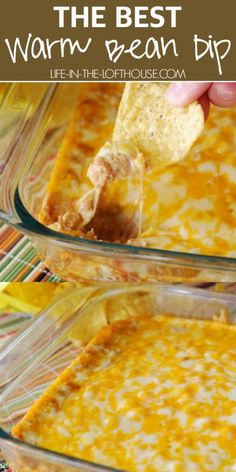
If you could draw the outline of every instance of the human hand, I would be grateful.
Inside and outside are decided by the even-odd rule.
[[[226,82],[228,83],[218,82],[209,83],[203,82],[177,82],[171,84],[168,89],[167,94],[169,100],[173,105],[178,106],[185,106],[189,104],[195,100],[198,100],[202,106],[206,117],[207,118],[209,111],[210,103],[211,103],[217,106],[226,108],[231,106],[236,105],[236,82]]]

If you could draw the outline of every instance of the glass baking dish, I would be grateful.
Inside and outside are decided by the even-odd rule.
[[[111,470],[106,467],[73,458],[36,447],[15,439],[11,435],[11,429],[21,418],[45,389],[58,375],[79,353],[82,347],[104,326],[115,320],[133,317],[144,314],[152,316],[162,312],[170,313],[176,316],[201,319],[222,319],[222,313],[228,322],[232,324],[236,322],[236,295],[218,293],[179,285],[153,284],[148,283],[110,289],[98,287],[77,288],[66,292],[36,318],[7,345],[0,355],[0,446],[11,467],[13,472],[26,472],[34,470],[40,472],[67,472],[76,470],[85,471]]]
[[[60,233],[48,228],[36,221],[55,158],[74,108],[75,100],[84,85],[79,83],[68,84],[64,83],[54,84],[37,83],[35,84],[2,84],[0,91],[0,181],[2,191],[0,197],[0,216],[2,220],[28,235],[48,267],[63,279],[85,282],[119,282],[128,281],[137,282],[160,281],[223,281],[227,282],[236,280],[236,259],[232,258],[201,255],[140,247],[89,240]]]

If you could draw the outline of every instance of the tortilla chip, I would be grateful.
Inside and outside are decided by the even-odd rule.
[[[161,167],[178,161],[184,158],[202,131],[204,126],[204,115],[201,105],[195,102],[185,108],[178,108],[171,105],[168,101],[166,95],[168,84],[164,83],[139,83],[126,83],[125,89],[122,97],[114,130],[113,137],[113,141],[125,141],[136,146],[143,155],[147,169],[157,167]]]

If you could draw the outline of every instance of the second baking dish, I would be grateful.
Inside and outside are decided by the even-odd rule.
[[[130,281],[180,281],[184,280],[195,281],[235,281],[235,259],[228,250],[228,257],[206,255],[180,252],[181,244],[177,244],[176,249],[161,249],[164,239],[171,237],[165,232],[156,237],[155,244],[156,249],[128,244],[120,244],[109,242],[97,241],[58,232],[58,224],[47,227],[41,224],[38,220],[54,163],[74,111],[76,102],[83,91],[83,84],[61,84],[57,85],[35,84],[8,85],[0,108],[2,141],[1,146],[2,184],[1,218],[29,235],[41,256],[52,270],[64,279],[82,281],[111,281],[115,282]],[[224,218],[228,221],[234,220],[233,202],[228,202],[229,211]],[[213,169],[204,170],[205,193],[211,192],[205,173],[209,171],[209,177]],[[224,201],[220,207],[222,178],[218,178],[219,209],[224,207]],[[206,202],[201,201],[200,213],[211,212],[210,208],[203,209]],[[231,142],[232,154],[235,144],[233,138],[227,137]],[[218,152],[224,154],[224,144],[220,144]],[[224,250],[224,238],[218,241]],[[220,231],[228,231],[227,227],[223,225]],[[223,173],[233,173],[226,167]],[[197,192],[201,183],[193,188]],[[55,200],[54,211],[57,212],[57,204]],[[191,201],[187,199],[186,204],[191,206]],[[212,235],[217,229],[210,228]],[[197,239],[201,241],[201,233]],[[165,186],[163,181],[163,192]]]

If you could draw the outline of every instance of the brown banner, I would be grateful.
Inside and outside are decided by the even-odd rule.
[[[177,0],[167,1],[121,0],[117,2],[110,0],[65,1],[59,0],[1,0],[0,23],[0,81],[68,81],[72,80],[87,81],[96,80],[100,81],[113,80],[195,80],[212,81],[225,80],[232,81],[236,80],[236,36],[235,32],[236,4],[235,0]]]

